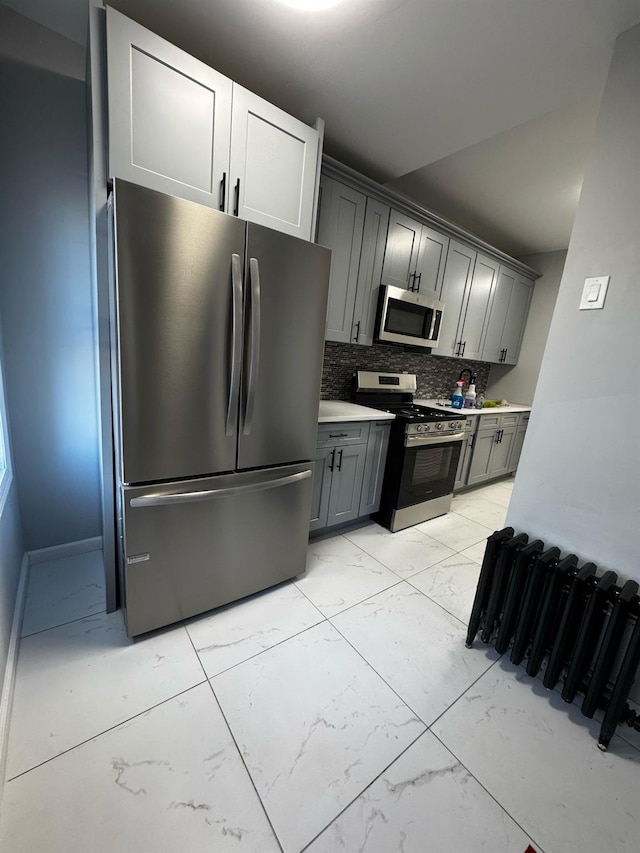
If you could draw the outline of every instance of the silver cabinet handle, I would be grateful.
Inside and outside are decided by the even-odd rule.
[[[251,431],[255,405],[259,365],[260,337],[260,278],[258,260],[250,257],[249,264],[251,291],[251,326],[250,349],[250,361],[247,388],[247,396],[243,429],[243,435],[249,435]]]
[[[276,479],[255,484],[201,491],[173,494],[150,494],[130,499],[130,507],[159,506],[180,503],[188,503],[227,497],[241,496],[245,494],[257,493],[302,481],[312,476],[311,469]]]
[[[234,253],[231,258],[232,306],[231,362],[229,397],[226,422],[226,436],[233,436],[237,430],[238,404],[240,385],[240,369],[242,353],[242,272],[240,256]]]

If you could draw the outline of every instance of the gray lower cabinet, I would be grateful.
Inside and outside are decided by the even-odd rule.
[[[362,516],[374,513],[379,509],[382,486],[390,432],[390,422],[372,422],[370,428],[364,476],[359,515]]]
[[[473,447],[467,482],[468,486],[477,485],[488,480],[505,475],[511,471],[510,464],[518,423],[518,413],[507,415],[480,415],[481,420],[474,438]]]
[[[322,424],[319,429],[314,474],[310,531],[314,532],[332,526],[345,523],[378,511],[390,430],[390,422],[379,422],[367,422]]]
[[[468,478],[475,437],[476,428],[478,423],[478,416],[467,417],[465,424],[465,435],[462,444],[461,452],[454,485],[454,491],[458,490],[467,485]]]
[[[509,472],[515,472],[518,466],[528,426],[529,416],[529,412],[521,413],[518,425],[509,462]]]

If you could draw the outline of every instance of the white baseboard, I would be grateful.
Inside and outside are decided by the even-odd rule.
[[[21,565],[19,582],[17,591],[5,670],[0,697],[0,797],[5,776],[6,759],[9,728],[20,640],[26,597],[30,562],[28,553],[25,553]]]
[[[103,545],[102,536],[86,539],[43,548],[28,552],[30,564],[33,565],[54,560],[73,556],[101,549]]]

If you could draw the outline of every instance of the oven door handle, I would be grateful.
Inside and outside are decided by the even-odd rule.
[[[465,433],[460,431],[459,433],[429,436],[419,435],[415,435],[405,436],[404,447],[410,447],[436,445],[445,443],[460,442],[464,439]]]

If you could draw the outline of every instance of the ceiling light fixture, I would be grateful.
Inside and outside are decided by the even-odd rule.
[[[315,11],[323,11],[337,5],[343,0],[278,0],[283,4],[298,10],[314,12]]]

